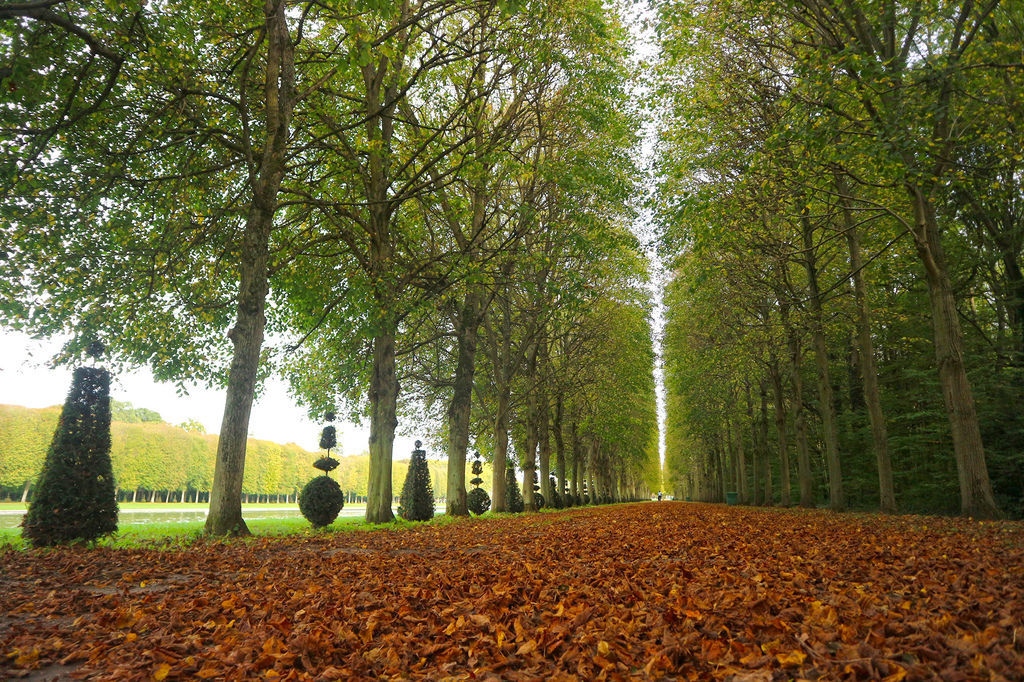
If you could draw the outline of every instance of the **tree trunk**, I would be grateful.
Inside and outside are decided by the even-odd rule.
[[[793,417],[796,435],[800,497],[799,506],[813,508],[815,504],[813,481],[810,462],[810,452],[806,421],[806,414],[803,404],[802,352],[800,348],[799,339],[793,329],[787,326],[788,342],[794,394],[793,399]]]
[[[758,507],[763,501],[763,493],[760,482],[760,475],[762,455],[762,445],[760,439],[760,432],[759,423],[755,416],[749,381],[746,388],[747,412],[751,430],[752,444],[752,479],[750,503]]]
[[[748,504],[749,498],[747,491],[747,483],[746,460],[744,440],[743,436],[742,421],[736,420],[735,428],[736,434],[737,472],[737,484],[738,502],[741,504]]]
[[[576,423],[573,420],[570,431],[571,435],[571,445],[573,456],[572,467],[573,471],[572,478],[572,492],[575,504],[581,504],[582,486],[581,481],[583,456]]]
[[[526,432],[525,439],[525,445],[521,461],[521,465],[524,471],[523,488],[524,508],[526,512],[537,512],[537,507],[533,487],[535,481],[539,419],[539,402],[537,376],[538,372],[538,345],[535,341],[531,346],[528,354],[526,379],[529,390],[527,398],[527,413],[525,419]]]
[[[963,359],[963,336],[933,207],[919,187],[909,187],[915,215],[914,237],[918,255],[924,265],[932,314],[935,350],[943,396],[951,429],[960,485],[961,509],[964,514],[978,518],[999,518],[1001,515],[995,503],[991,488],[974,400]]]
[[[768,445],[768,425],[767,392],[765,382],[762,381],[760,385],[760,404],[761,426],[761,456],[763,460],[762,465],[764,476],[764,495],[763,504],[766,506],[772,506],[774,501],[773,497],[771,464],[769,454],[770,449]]]
[[[838,450],[838,437],[834,405],[834,398],[822,318],[822,302],[818,285],[813,229],[805,207],[801,211],[801,221],[805,254],[805,265],[808,277],[809,295],[812,329],[812,342],[818,374],[820,412],[823,426],[829,482],[830,498],[829,506],[834,510],[842,510],[845,506],[841,466]]]
[[[249,531],[241,515],[241,493],[248,428],[264,335],[266,298],[268,291],[269,240],[277,207],[277,197],[286,167],[285,150],[289,134],[291,117],[296,98],[293,45],[287,29],[284,0],[267,0],[265,4],[265,21],[268,44],[265,76],[266,130],[259,167],[251,174],[252,199],[248,210],[241,247],[240,280],[236,322],[228,335],[233,345],[233,355],[228,377],[225,406],[218,444],[215,469],[205,532],[212,535],[247,535]]]
[[[26,480],[23,487],[23,491],[21,497],[21,503],[24,504],[27,502],[29,491],[32,484],[32,480]]]
[[[546,505],[550,505],[552,500],[552,490],[550,475],[550,461],[551,449],[549,423],[549,407],[547,394],[541,390],[536,418],[538,441],[538,454],[540,477],[540,489]]]
[[[725,502],[725,494],[727,490],[726,479],[726,473],[727,469],[726,462],[727,452],[725,448],[724,443],[720,437],[717,437],[718,443],[717,449],[718,453],[717,466],[718,464],[717,477],[717,490],[718,502]]]
[[[590,504],[593,505],[597,503],[597,491],[595,483],[595,474],[594,470],[596,455],[596,445],[591,441],[587,450],[586,464],[587,486],[587,494],[590,500]]]
[[[731,421],[727,416],[725,422],[723,429],[722,439],[725,444],[725,451],[728,456],[727,477],[725,490],[734,492],[738,495],[738,484],[739,480],[738,469],[738,458],[737,451],[733,442],[733,431]]]
[[[557,460],[556,467],[557,491],[560,496],[564,497],[567,492],[566,480],[567,474],[566,451],[562,429],[563,421],[563,402],[562,397],[560,394],[556,400],[553,425],[553,434],[555,442],[556,456]],[[563,500],[563,505],[567,506],[564,499]]]
[[[459,317],[456,331],[458,356],[455,374],[453,395],[448,410],[448,456],[446,502],[446,514],[453,516],[469,516],[466,504],[466,455],[468,446],[476,352],[478,343],[478,331],[481,320],[482,296],[478,289],[474,287],[467,292]]]
[[[842,179],[837,177],[838,189],[843,196],[843,218],[849,252],[857,315],[858,342],[861,374],[864,384],[863,398],[868,411],[878,472],[880,510],[884,513],[896,513],[896,507],[891,459],[889,452],[886,420],[882,407],[871,329],[871,319],[863,270],[864,266],[858,229],[850,213],[848,196],[849,191]]]
[[[493,455],[492,486],[492,510],[497,513],[507,512],[506,497],[505,476],[507,465],[508,437],[508,420],[509,398],[507,390],[499,385],[493,435],[494,450]]]
[[[1015,334],[1013,347],[1013,355],[1012,364],[1017,367],[1024,365],[1024,274],[1017,254],[1013,248],[1005,250],[1002,258],[1008,293],[1006,305],[1008,312],[1008,324]]]
[[[395,324],[390,317],[383,323],[385,327],[374,339],[374,361],[370,396],[371,410],[369,448],[369,476],[367,494],[366,521],[370,523],[387,523],[393,521],[392,463],[394,436],[397,425],[397,405],[398,385],[395,369]]]
[[[535,481],[537,440],[536,435],[536,424],[534,418],[528,418],[525,441],[521,463],[524,474],[522,485],[525,512],[537,512],[537,507],[533,486]]]
[[[775,419],[780,452],[781,482],[780,502],[783,507],[791,506],[790,493],[790,477],[786,412],[782,379],[777,360],[773,355],[771,359],[770,370],[770,376],[773,387],[775,409]]]

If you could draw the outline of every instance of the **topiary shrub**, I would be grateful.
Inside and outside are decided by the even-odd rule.
[[[481,475],[483,471],[483,467],[480,458],[480,452],[475,452],[474,459],[471,470],[474,475],[470,482],[475,487],[467,494],[467,507],[473,514],[480,515],[488,511],[491,504],[490,498],[486,491],[479,487],[483,481]]]
[[[22,536],[34,546],[48,546],[77,540],[92,541],[116,531],[118,514],[111,460],[109,373],[103,368],[80,367],[74,371],[72,385],[68,395],[36,486],[36,491],[23,522]],[[97,356],[102,353],[102,345],[90,345],[90,354]]]
[[[303,489],[299,498],[299,508],[304,517],[317,529],[331,524],[337,517],[344,504],[344,496],[338,483],[325,474],[314,478]]]
[[[524,502],[515,473],[514,465],[509,462],[505,475],[506,491],[506,508],[509,513],[522,513],[525,508]]]
[[[549,481],[552,492],[551,506],[555,509],[562,509],[564,505],[562,498],[558,491],[556,479],[552,476]]]
[[[321,528],[331,524],[337,517],[344,504],[345,496],[337,482],[326,475],[340,463],[330,456],[330,449],[336,446],[336,431],[334,426],[328,425],[321,432],[320,447],[327,451],[327,455],[319,458],[313,465],[317,469],[324,471],[324,475],[312,479],[303,489],[299,498],[299,508],[304,517],[316,528]],[[328,411],[324,418],[329,422],[333,421],[335,416],[333,411]]]
[[[331,457],[331,449],[337,445],[336,428],[329,424],[322,431],[319,446],[327,452],[326,456],[322,456],[313,464],[314,468],[322,471],[326,474],[335,469],[340,463],[338,460]],[[332,422],[336,414],[332,411],[328,411],[324,417],[328,422]]]
[[[425,521],[431,519],[434,514],[434,498],[428,465],[425,458],[426,452],[421,449],[421,442],[417,440],[400,498],[399,509],[399,515],[407,521]]]
[[[534,501],[535,509],[539,511],[545,506],[545,499],[540,491],[540,487],[538,484],[538,476],[536,470],[531,470],[530,474],[532,482],[532,486],[534,493]]]
[[[467,494],[467,507],[474,515],[481,515],[485,513],[490,509],[491,503],[490,497],[486,491],[480,488],[474,488]]]

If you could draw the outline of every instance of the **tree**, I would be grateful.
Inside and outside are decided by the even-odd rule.
[[[892,3],[850,2],[826,6],[797,0],[768,7],[754,3],[664,4],[659,15],[663,59],[658,74],[666,83],[656,90],[663,118],[657,211],[665,251],[676,279],[677,342],[666,346],[670,398],[669,433],[693,454],[669,459],[680,487],[714,497],[727,468],[721,454],[731,450],[736,458],[753,445],[755,494],[767,496],[770,481],[789,477],[782,436],[795,426],[802,505],[811,503],[816,485],[828,484],[833,504],[864,504],[866,495],[891,510],[902,485],[904,505],[915,506],[929,493],[939,508],[950,481],[935,444],[952,442],[964,514],[991,515],[980,436],[989,434],[1001,472],[1012,476],[1006,448],[1016,441],[1007,416],[993,412],[991,426],[976,416],[964,366],[978,362],[970,377],[984,397],[1005,383],[1011,285],[997,271],[1011,272],[1014,259],[996,266],[995,240],[1012,245],[1014,232],[1004,220],[1011,203],[990,182],[986,192],[977,181],[954,201],[957,186],[970,177],[996,177],[1015,165],[1011,136],[1020,116],[1019,96],[998,94],[1019,77],[1019,70],[1002,68],[1021,41],[1019,26],[1004,4],[929,2],[905,11]],[[805,348],[811,348],[819,379],[818,424],[807,419]],[[765,418],[768,393],[762,392],[760,416],[751,395],[746,416],[734,407],[737,390],[771,389],[777,408],[774,424]],[[939,371],[935,381],[924,379],[919,340],[932,337]],[[815,470],[808,452],[818,439],[825,445],[830,471]],[[717,353],[727,373],[695,370],[710,351]],[[938,396],[950,407],[946,428],[935,422]],[[735,317],[728,330],[718,323],[725,300]],[[781,457],[764,461],[775,431]],[[976,238],[982,222],[991,238]]]
[[[164,4],[157,8],[140,5],[109,17],[90,3],[70,23],[88,19],[90,35],[107,36],[126,47],[111,58],[116,67],[102,98],[104,107],[82,106],[75,116],[60,118],[61,135],[11,128],[5,151],[18,150],[30,142],[45,151],[22,158],[10,185],[16,200],[4,203],[5,229],[14,233],[9,297],[0,302],[0,312],[7,323],[46,334],[80,330],[60,356],[66,362],[82,352],[82,339],[94,332],[106,337],[117,360],[150,366],[159,379],[221,383],[227,388],[207,530],[216,535],[247,532],[241,513],[246,437],[253,396],[261,368],[270,281],[290,256],[289,247],[302,249],[306,243],[292,234],[278,243],[280,195],[285,175],[307,170],[291,162],[311,140],[293,125],[295,105],[316,106],[321,89],[329,85],[321,66],[348,52],[347,40],[311,40],[307,27],[345,19],[313,2],[269,0],[231,8],[218,2]],[[33,52],[25,70],[38,80],[57,80],[61,88],[19,91],[20,108],[42,97],[44,111],[59,112],[95,79],[94,72],[73,67],[85,59],[74,43],[62,46],[70,71],[48,65],[66,63],[46,51]],[[32,25],[16,24],[14,46]],[[299,93],[295,84],[301,79],[311,85]],[[79,197],[73,208],[62,199],[67,196]]]

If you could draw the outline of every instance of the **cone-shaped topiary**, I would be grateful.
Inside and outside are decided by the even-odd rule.
[[[509,462],[505,475],[506,491],[506,510],[511,513],[522,513],[525,508],[524,501],[516,479],[514,466]]]
[[[337,442],[336,435],[336,428],[332,425],[327,425],[322,431],[319,445],[321,449],[327,450],[329,455],[331,449],[336,446]]]
[[[425,458],[426,452],[421,449],[421,442],[417,440],[400,498],[399,509],[399,515],[406,520],[413,521],[425,521],[431,519],[434,514],[434,496],[428,467]]]
[[[103,368],[79,367],[74,372],[73,381],[38,481],[36,491],[23,523],[22,536],[35,546],[47,546],[77,540],[91,541],[116,531],[118,511],[111,461],[109,373]]]
[[[550,485],[552,492],[551,506],[555,509],[562,509],[564,505],[563,504],[562,496],[559,494],[557,486],[557,481],[552,475],[549,479]]]
[[[475,487],[467,494],[467,507],[473,514],[480,515],[489,510],[491,503],[490,498],[486,491],[479,487],[484,480],[480,477],[483,471],[479,452],[475,452],[471,470],[474,475],[470,482]]]
[[[534,493],[534,502],[536,510],[543,509],[546,503],[545,499],[540,491],[540,487],[538,484],[538,475],[535,469],[531,472],[532,482],[532,486]]]
[[[316,528],[324,527],[332,523],[337,517],[344,504],[344,496],[337,482],[326,475],[322,475],[314,478],[304,487],[300,495],[299,502],[300,511],[307,520]]]

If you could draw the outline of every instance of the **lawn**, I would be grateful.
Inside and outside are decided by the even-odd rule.
[[[718,678],[723,679],[1020,679],[1024,665],[1024,523],[921,517],[890,517],[663,502],[467,520],[448,519],[366,532],[306,532],[234,542],[184,541],[180,546],[0,551],[0,653],[0,676],[59,674],[111,679],[470,679]]]
[[[153,522],[121,525],[117,533],[100,540],[94,545],[98,548],[146,548],[165,549],[171,547],[182,547],[200,540],[205,521],[186,522]],[[281,519],[261,519],[247,520],[247,525],[254,536],[304,535],[312,532],[310,523],[302,517]],[[0,528],[0,549],[28,550],[28,546],[21,538],[21,528]],[[350,530],[359,528],[373,529],[362,517],[344,517],[338,519],[329,527],[329,531]]]
[[[149,510],[160,511],[170,509],[209,509],[209,502],[195,503],[183,503],[173,502],[169,503],[121,502],[117,504],[120,510],[132,509],[137,510]],[[262,503],[242,504],[242,509],[283,508],[297,508],[297,502],[289,503]],[[0,502],[0,510],[27,510],[28,505],[18,502]],[[364,507],[366,503],[346,503],[346,507]]]

